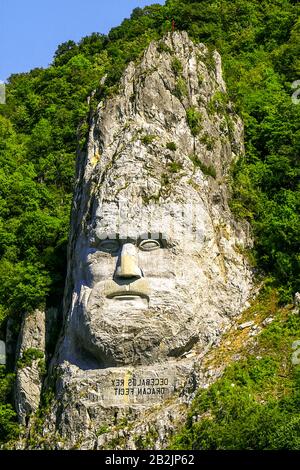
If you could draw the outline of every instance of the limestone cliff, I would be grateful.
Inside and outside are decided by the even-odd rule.
[[[200,44],[195,45],[184,32],[176,32],[149,46],[139,64],[131,63],[123,75],[118,94],[99,104],[91,122],[87,152],[79,156],[69,247],[69,262],[64,307],[64,328],[50,372],[56,377],[55,399],[44,430],[59,449],[76,447],[99,449],[119,445],[124,448],[135,448],[149,430],[146,416],[151,416],[153,445],[163,446],[177,419],[184,413],[181,405],[189,401],[198,386],[206,386],[210,379],[201,372],[201,360],[211,348],[217,348],[222,333],[232,326],[248,304],[252,288],[252,271],[242,251],[252,244],[247,225],[235,222],[228,205],[228,178],[230,166],[243,152],[243,126],[227,97],[220,56]]]

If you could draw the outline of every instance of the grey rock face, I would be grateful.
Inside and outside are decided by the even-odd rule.
[[[6,363],[6,346],[4,341],[2,340],[0,340],[0,365],[5,365]]]
[[[34,313],[28,314],[24,317],[19,337],[20,337],[17,357],[19,360],[19,365],[17,369],[15,389],[15,400],[18,417],[20,423],[25,425],[29,423],[30,416],[36,412],[39,406],[42,386],[41,371],[41,361],[45,355],[45,313],[36,309]],[[28,358],[25,362],[26,354]]]
[[[200,358],[218,339],[245,307],[252,290],[252,272],[241,250],[251,245],[248,229],[235,221],[228,207],[227,177],[230,165],[243,153],[243,124],[227,101],[225,84],[222,77],[221,59],[218,53],[211,54],[204,45],[194,45],[185,32],[170,34],[162,41],[165,47],[156,42],[151,43],[139,65],[130,64],[122,77],[119,94],[99,104],[91,124],[87,153],[79,159],[69,250],[68,278],[65,299],[65,326],[56,361],[60,377],[57,390],[56,427],[71,446],[83,438],[86,448],[95,445],[98,430],[103,424],[110,426],[117,417],[130,415],[133,420],[143,411],[178,393],[192,374],[195,358]]]

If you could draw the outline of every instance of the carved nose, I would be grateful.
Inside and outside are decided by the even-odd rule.
[[[129,243],[123,245],[120,257],[120,264],[116,271],[116,276],[120,278],[141,278],[142,274],[141,270],[138,266],[136,247],[133,244]]]

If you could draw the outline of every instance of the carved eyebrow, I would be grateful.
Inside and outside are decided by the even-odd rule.
[[[165,233],[161,232],[145,232],[138,235],[133,235],[113,234],[102,234],[101,238],[98,238],[98,243],[108,242],[125,243],[140,243],[147,240],[154,240],[159,242],[164,248],[167,244],[167,238]]]

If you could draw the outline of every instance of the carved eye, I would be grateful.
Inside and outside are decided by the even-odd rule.
[[[103,240],[99,246],[99,249],[104,252],[110,253],[114,253],[119,250],[119,242],[115,240],[105,240],[104,242]]]
[[[145,240],[140,243],[139,248],[144,251],[153,251],[160,248],[161,246],[159,242],[160,241],[150,239],[149,240]]]

